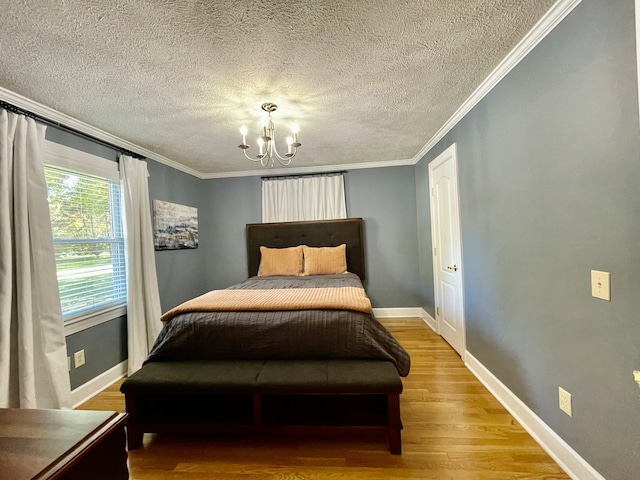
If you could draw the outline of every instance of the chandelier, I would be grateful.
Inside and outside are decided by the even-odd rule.
[[[301,146],[297,136],[299,129],[298,125],[294,123],[291,128],[292,134],[286,138],[287,149],[287,153],[283,155],[279,154],[276,148],[275,141],[275,126],[271,117],[271,113],[278,109],[274,103],[265,103],[260,107],[266,112],[262,124],[262,134],[257,140],[259,152],[255,159],[247,155],[247,151],[250,147],[246,141],[247,128],[243,125],[240,129],[242,136],[242,143],[238,146],[243,152],[246,158],[254,162],[260,162],[263,167],[270,165],[274,166],[276,159],[282,166],[288,166],[297,152],[297,148]]]

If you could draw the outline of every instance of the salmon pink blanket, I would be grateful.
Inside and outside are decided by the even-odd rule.
[[[350,310],[365,313],[372,313],[371,304],[363,288],[351,287],[341,287],[337,288],[311,288],[263,289],[246,290],[236,289],[215,290],[190,300],[166,312],[160,319],[164,322],[170,321],[173,317],[185,313],[207,311],[276,311],[283,310],[287,311],[298,310]]]

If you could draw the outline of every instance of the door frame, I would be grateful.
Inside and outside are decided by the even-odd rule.
[[[464,305],[464,267],[462,259],[462,251],[463,247],[462,243],[461,226],[460,203],[460,194],[458,168],[457,143],[454,143],[446,149],[428,164],[430,209],[430,217],[432,244],[431,250],[434,286],[434,307],[436,310],[436,333],[441,334],[441,315],[438,315],[440,297],[439,276],[437,265],[436,253],[434,251],[436,243],[435,207],[433,199],[435,194],[433,182],[433,171],[442,164],[449,160],[453,161],[453,170],[455,178],[456,194],[454,199],[457,216],[456,232],[458,237],[458,249],[457,253],[459,260],[459,268],[460,274],[456,292],[460,302],[460,315],[462,342],[462,352],[458,352],[465,361],[466,350],[466,325]]]

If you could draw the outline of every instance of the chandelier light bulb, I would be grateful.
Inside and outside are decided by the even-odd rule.
[[[242,142],[238,147],[244,150],[248,149],[250,147],[249,146],[246,141],[247,127],[243,125],[240,129],[240,131],[242,135]]]
[[[292,146],[296,148],[301,147],[301,143],[299,143],[298,138],[299,126],[297,123],[293,123],[291,127],[292,133],[293,131]]]

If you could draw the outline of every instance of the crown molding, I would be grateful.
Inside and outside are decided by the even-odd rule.
[[[4,88],[0,86],[0,99],[51,121],[76,130],[106,142],[123,149],[129,150],[153,160],[202,179],[202,173],[178,163],[145,148],[90,125],[75,118]]]
[[[418,163],[439,141],[461,121],[472,108],[476,105],[515,67],[577,6],[583,1],[581,0],[558,0],[514,48],[509,53],[503,60],[476,89],[470,96],[414,157],[414,164]]]

